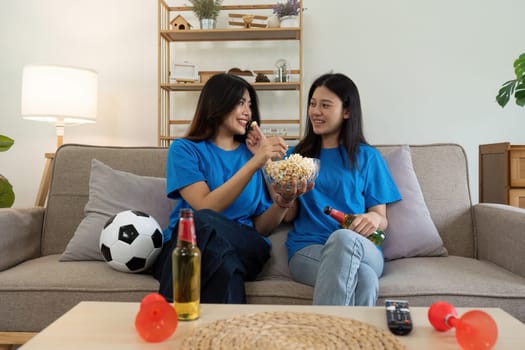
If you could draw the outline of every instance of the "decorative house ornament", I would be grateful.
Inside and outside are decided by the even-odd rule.
[[[184,16],[178,15],[169,23],[172,25],[173,30],[187,30],[191,29],[192,25],[183,17]]]

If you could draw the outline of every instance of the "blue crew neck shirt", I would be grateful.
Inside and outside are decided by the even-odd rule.
[[[299,250],[309,245],[318,244],[324,245],[331,233],[340,228],[339,224],[332,218],[324,213],[324,209],[327,205],[345,213],[361,214],[366,212],[369,208],[381,204],[387,204],[400,200],[401,196],[384,159],[378,150],[369,145],[361,144],[357,154],[357,167],[353,167],[348,159],[348,153],[344,147],[321,149],[320,154],[320,170],[313,189],[298,198],[299,204],[298,212],[293,224],[293,229],[289,231],[286,244],[289,259]]]
[[[168,227],[164,229],[164,242],[169,241],[172,236],[172,232],[178,221],[180,208],[191,208],[187,202],[181,197],[179,189],[200,181],[205,181],[211,192],[227,181],[252,158],[252,154],[243,142],[235,150],[223,150],[209,140],[195,142],[181,138],[173,141],[169,149],[167,161],[167,197],[180,201],[171,213]],[[261,170],[257,170],[241,193],[231,205],[224,210],[221,214],[233,221],[247,226],[254,227],[252,218],[265,212],[271,206],[272,201],[266,189]]]

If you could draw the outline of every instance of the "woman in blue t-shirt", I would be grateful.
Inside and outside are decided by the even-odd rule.
[[[260,169],[270,158],[282,158],[286,153],[288,146],[281,137],[264,137],[257,125],[252,126],[256,131],[257,144],[246,145],[247,130],[253,121],[260,125],[260,118],[256,92],[250,84],[238,76],[227,74],[219,74],[210,78],[203,87],[193,119],[186,136],[173,141],[169,149],[167,163],[167,196],[180,201],[171,214],[169,226],[164,230],[165,246],[154,267],[154,275],[160,282],[159,292],[172,301],[172,278],[171,255],[177,240],[177,226],[180,208],[192,208],[195,212],[194,217],[198,245],[202,254],[201,277],[201,301],[207,303],[245,303],[244,280],[255,280],[269,256],[270,242],[266,237],[282,220],[288,208],[281,204],[281,197],[274,194],[275,204],[267,191]]]
[[[384,230],[387,226],[386,204],[400,200],[401,196],[380,153],[366,142],[362,128],[362,116],[359,93],[353,81],[343,74],[325,74],[314,81],[308,96],[308,117],[304,137],[291,152],[320,159],[320,172],[313,189],[295,200],[285,217],[286,222],[293,220],[293,228],[288,234],[287,244],[290,270],[294,280],[314,286],[314,304],[327,305],[375,305],[378,295],[379,284],[378,280],[382,273],[384,260],[381,251],[367,237],[378,229]],[[327,205],[345,213],[351,213],[357,215],[348,229],[341,229],[338,223],[322,211]]]

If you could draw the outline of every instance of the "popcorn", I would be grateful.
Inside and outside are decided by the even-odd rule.
[[[301,181],[304,179],[308,181],[314,180],[317,175],[318,169],[318,159],[305,157],[295,153],[282,160],[267,163],[264,169],[270,180],[279,184],[286,184],[294,180]]]

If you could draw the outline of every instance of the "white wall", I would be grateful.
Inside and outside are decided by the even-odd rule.
[[[525,8],[524,0],[502,0],[498,1],[456,0],[304,0],[304,58],[305,90],[317,75],[331,70],[345,73],[352,77],[360,89],[364,109],[366,133],[372,144],[455,142],[464,146],[468,155],[473,201],[478,202],[477,153],[479,144],[504,141],[525,145],[525,110],[512,104],[502,110],[493,100],[501,83],[513,77],[512,62],[525,49],[520,25]],[[20,94],[22,69],[25,64],[36,63],[75,65],[95,69],[99,74],[99,100],[97,124],[66,128],[64,141],[68,143],[83,143],[103,145],[157,145],[157,0],[0,0],[0,133],[15,138],[15,146],[6,153],[0,153],[0,172],[12,182],[17,196],[15,207],[32,206],[36,194],[44,163],[43,153],[54,151],[56,139],[53,125],[20,119]],[[246,0],[225,0],[225,4],[269,2]]]

